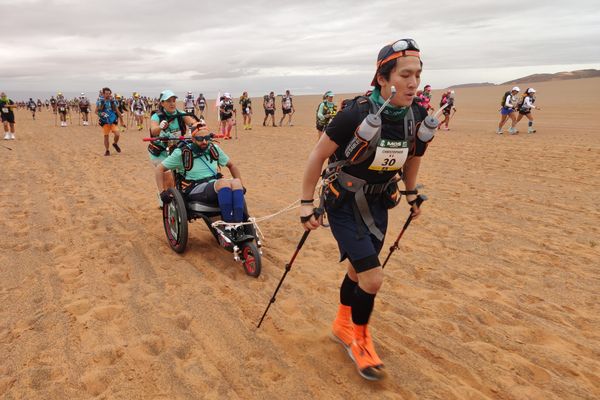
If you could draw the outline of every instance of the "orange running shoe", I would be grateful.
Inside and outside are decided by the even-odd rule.
[[[371,340],[367,341],[368,332],[367,331],[367,325],[354,325],[354,339],[348,351],[349,355],[354,362],[360,375],[367,380],[378,381],[384,379],[386,375],[383,364],[375,352],[373,345]]]
[[[335,321],[334,319],[332,330],[333,339],[340,343],[347,349],[350,347],[354,338],[354,326],[351,320],[351,307],[340,304],[338,310]]]

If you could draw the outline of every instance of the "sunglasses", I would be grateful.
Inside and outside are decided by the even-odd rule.
[[[420,50],[418,44],[412,39],[402,39],[393,43],[388,49],[384,56],[380,57],[377,63],[377,67],[379,67],[387,62],[399,57],[410,55],[418,57]]]
[[[193,139],[197,141],[210,141],[213,137],[213,135],[211,134],[204,136],[199,135],[193,136]]]

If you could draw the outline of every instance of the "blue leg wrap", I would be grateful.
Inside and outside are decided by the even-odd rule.
[[[220,208],[223,221],[228,222],[233,222],[233,212],[232,207],[233,205],[232,192],[231,188],[226,187],[221,189],[217,193],[218,199],[218,203]]]
[[[243,190],[235,190],[232,192],[233,204],[233,222],[243,222],[244,206],[244,199]]]

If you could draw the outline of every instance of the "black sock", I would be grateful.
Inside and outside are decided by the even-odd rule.
[[[353,303],[351,306],[352,308],[352,320],[354,324],[359,325],[366,325],[368,322],[373,309],[374,305],[375,294],[370,294],[361,289],[357,284],[355,292]]]
[[[357,282],[355,282],[349,278],[348,274],[346,274],[340,288],[340,302],[342,305],[349,306],[353,305],[353,300],[355,296],[355,289],[357,285]]]

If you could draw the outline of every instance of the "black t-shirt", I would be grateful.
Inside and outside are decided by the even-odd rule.
[[[8,115],[6,116],[13,114],[13,112],[12,108],[6,107],[6,105],[14,105],[15,103],[10,99],[4,100],[0,99],[0,112],[4,115]]]
[[[356,101],[352,101],[345,108],[338,112],[327,127],[326,132],[330,139],[336,143],[339,147],[331,158],[329,162],[345,159],[344,151],[348,144],[354,136],[354,132],[366,116],[361,110]],[[369,167],[375,158],[375,151],[365,162],[358,164],[344,167],[344,171],[352,175],[365,180],[370,183],[381,183],[386,182],[395,175],[398,171],[380,171],[370,170]],[[406,140],[404,129],[404,119],[396,122],[386,120],[382,114],[382,123],[381,139],[400,140]],[[425,108],[413,102],[412,108],[416,125],[426,118],[428,114]],[[414,155],[418,156],[422,156],[426,150],[427,144],[422,142],[416,138],[416,126],[415,128],[415,141],[414,145],[416,149],[410,151],[409,158]]]

